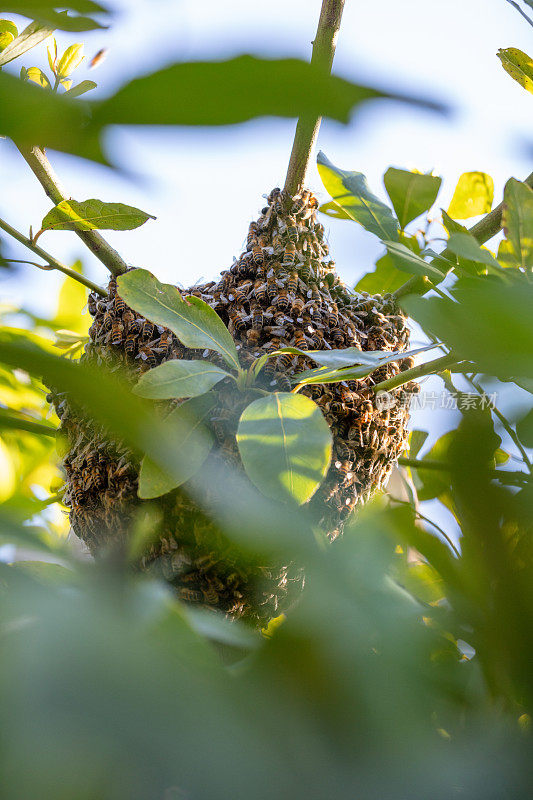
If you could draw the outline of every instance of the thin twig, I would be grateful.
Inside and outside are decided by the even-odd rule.
[[[310,115],[302,115],[298,120],[284,187],[286,192],[292,197],[303,187],[312,152],[317,138],[320,125],[321,117]],[[345,0],[323,0],[317,31],[313,44],[311,63],[328,75],[331,71]]]
[[[55,205],[64,200],[72,199],[68,194],[55,173],[44,151],[38,147],[26,147],[16,144],[18,149],[41,184],[45,192]],[[124,273],[127,269],[127,265],[118,252],[107,242],[97,230],[76,230],[74,231],[89,249],[109,270],[115,276]]]
[[[50,270],[56,270],[60,271],[104,297],[108,295],[107,291],[79,273],[71,269],[57,260],[57,259],[32,242],[32,240],[22,234],[2,219],[0,219],[0,228],[10,235],[45,261],[46,265],[40,265],[35,262],[21,262],[34,265],[41,269]],[[4,259],[9,261],[11,259]]]
[[[507,0],[523,17],[532,27],[533,25],[533,21],[518,4],[515,0]]]
[[[410,507],[413,511],[417,518],[429,524],[435,528],[449,545],[457,557],[459,558],[461,554],[460,553],[449,536],[439,525],[416,509],[412,505],[410,502],[401,500],[395,498],[391,498],[392,502]]]
[[[379,383],[372,387],[374,392],[388,391],[399,387],[411,381],[427,375],[437,374],[442,371],[451,367],[458,363],[457,356],[451,353],[438,359],[433,360],[399,373],[393,377]]]
[[[504,206],[503,202],[467,231],[482,245],[487,242],[501,230]],[[415,276],[407,281],[394,292],[394,297],[398,299],[408,294],[415,294],[422,295],[428,292],[432,287],[429,281],[424,277]],[[447,247],[439,256],[439,258],[455,258],[455,255]],[[533,188],[533,171],[524,181],[530,188]]]

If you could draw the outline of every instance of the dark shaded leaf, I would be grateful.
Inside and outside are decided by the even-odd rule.
[[[199,298],[191,296],[184,302],[176,288],[167,284],[162,284],[147,270],[137,269],[120,276],[117,282],[120,295],[126,303],[153,323],[169,327],[186,347],[211,349],[219,352],[230,366],[238,370],[240,366],[234,341],[224,324],[213,309]]]
[[[533,409],[528,414],[517,423],[516,428],[519,437],[524,445],[528,448],[533,448]]]
[[[182,450],[188,457],[182,461],[182,471],[174,470],[170,473],[162,469],[147,456],[142,460],[139,478],[138,496],[144,499],[156,498],[173,490],[191,478],[200,468],[206,459],[214,443],[214,437],[210,430],[204,424],[215,402],[214,395],[205,394],[182,403],[167,416],[165,423],[173,429],[175,439]]]
[[[384,184],[397,216],[402,230],[410,222],[432,207],[437,197],[442,181],[440,177],[390,167],[384,175]]]
[[[310,398],[289,393],[275,393],[251,403],[241,416],[237,433],[237,442],[244,467],[249,478],[266,496],[282,501],[294,501],[299,505],[308,501],[318,488],[326,474],[331,459],[332,447],[331,431],[318,406]]]
[[[372,194],[362,173],[346,171],[336,167],[328,160],[324,153],[319,152],[317,159],[317,164],[320,175],[326,189],[334,200],[350,218],[358,222],[367,230],[384,240],[394,240],[398,238],[398,224],[389,207]]]
[[[56,3],[51,0],[12,0],[2,6],[3,10],[19,14],[49,25],[54,29],[59,29],[73,32],[93,30],[103,26],[91,18],[83,15],[97,13],[110,13],[101,5],[91,0],[70,0],[60,3]],[[59,8],[77,12],[74,16],[55,10]]]

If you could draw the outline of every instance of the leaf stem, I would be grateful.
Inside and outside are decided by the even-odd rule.
[[[79,273],[66,266],[33,242],[2,219],[0,217],[0,229],[2,229],[45,261],[46,265],[40,265],[34,262],[24,262],[45,270],[58,270],[82,284],[91,290],[103,296],[107,296],[107,291]]]
[[[503,201],[468,231],[478,242],[481,245],[487,242],[501,230],[504,205]],[[415,294],[422,295],[429,291],[433,287],[426,277],[414,276],[407,281],[394,292],[395,299],[399,299],[408,294]],[[438,257],[455,259],[456,256],[446,248]],[[533,171],[523,182],[533,189]]]
[[[55,173],[44,151],[38,147],[26,147],[15,143],[19,151],[42,186],[47,195],[55,205],[64,200],[70,200],[71,198]],[[127,264],[115,249],[111,247],[97,230],[76,230],[75,232],[88,248],[109,270],[115,276],[126,272]]]
[[[451,353],[438,359],[416,366],[377,384],[371,388],[376,393],[382,391],[387,391],[401,386],[411,381],[428,375],[437,374],[442,371],[453,366],[458,363],[457,356]]]
[[[321,117],[309,115],[302,115],[298,120],[284,187],[285,191],[292,197],[303,187],[312,152],[317,138],[320,125]],[[311,63],[329,75],[331,71],[345,0],[323,0],[317,31],[313,44]]]

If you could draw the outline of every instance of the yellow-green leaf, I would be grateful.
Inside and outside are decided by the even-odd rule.
[[[533,94],[533,59],[525,53],[517,48],[507,48],[505,49],[500,49],[497,54],[501,61],[503,67],[510,76],[529,92]]]
[[[87,288],[76,280],[67,276],[63,282],[59,295],[56,313],[54,320],[54,324],[59,328],[67,329],[81,335],[86,335],[91,322],[91,317],[87,314],[81,314],[87,302]],[[81,262],[76,262],[71,268],[78,272],[82,273]]]
[[[51,44],[47,46],[47,51],[48,61],[51,71],[56,75],[56,67],[58,52],[57,46],[57,42],[54,37]]]
[[[332,455],[332,436],[328,425],[317,405],[310,399],[302,395],[287,393],[275,393],[250,403],[241,416],[237,433],[237,442],[244,467],[249,478],[266,496],[283,502],[292,501],[300,505],[308,501],[319,487],[327,472]]]
[[[465,219],[490,212],[494,195],[494,186],[493,179],[484,172],[469,172],[461,175],[457,185],[447,213],[452,219]]]
[[[39,85],[44,88],[51,88],[50,81],[40,68],[36,67],[31,67],[26,70],[26,75],[27,79]]]
[[[75,86],[71,88],[67,88],[67,90],[64,94],[70,98],[74,98],[80,96],[93,89],[97,87],[96,81],[88,80],[84,80]],[[65,82],[62,83],[65,85]]]
[[[8,499],[14,492],[16,484],[16,477],[14,463],[10,451],[6,445],[0,437],[0,503]]]
[[[80,65],[84,58],[83,51],[84,47],[82,43],[77,43],[68,47],[63,54],[57,65],[57,75],[63,78],[69,77],[76,68]]]
[[[0,19],[0,33],[10,33],[14,40],[18,35],[18,31],[16,25],[11,21],[7,19]]]
[[[0,67],[19,57],[32,48],[49,37],[54,29],[38,22],[31,22],[0,54]]]
[[[182,398],[198,396],[205,393],[224,378],[230,377],[229,373],[206,360],[192,360],[172,359],[143,374],[134,388],[134,393],[142,397],[153,399],[159,399]]]
[[[0,52],[2,52],[15,38],[11,32],[7,31],[2,31],[0,34]]]
[[[149,219],[155,219],[155,217],[139,209],[119,203],[106,203],[96,199],[91,199],[81,202],[70,200],[62,201],[51,210],[44,218],[41,225],[41,233],[47,230],[88,230],[101,229],[122,231],[134,229],[145,223]]]
[[[517,265],[525,269],[533,269],[533,190],[525,183],[512,178],[506,184],[504,195],[504,205],[502,222],[505,234],[510,250],[508,254],[514,256]]]

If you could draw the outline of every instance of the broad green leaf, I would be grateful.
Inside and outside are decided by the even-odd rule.
[[[453,233],[450,237],[446,248],[458,256],[477,263],[486,265],[493,272],[500,273],[501,268],[497,261],[489,250],[480,246],[476,239],[472,235],[461,233],[457,234]]]
[[[356,348],[351,348],[344,351],[312,351],[316,354],[312,356],[309,351],[300,351],[299,354],[311,357],[316,361],[329,364],[316,369],[306,370],[291,376],[291,381],[296,384],[333,383],[364,378],[380,367],[391,362],[399,361],[436,347],[436,343],[416,349],[402,352],[374,351],[355,351],[354,356],[348,355],[349,351]],[[336,353],[340,354],[336,360]],[[359,364],[363,366],[355,366]]]
[[[88,314],[81,314],[87,303],[87,288],[76,280],[67,276],[64,280],[59,293],[58,302],[54,319],[54,323],[57,327],[67,329],[81,335],[86,335],[92,320]],[[72,269],[78,272],[82,273],[82,265],[79,261],[72,264]]]
[[[440,177],[390,167],[384,175],[384,184],[397,216],[402,230],[410,222],[432,207],[437,197],[442,181]]]
[[[445,228],[449,235],[463,233],[468,234],[468,229],[464,226],[454,220],[441,208],[442,221]]]
[[[362,173],[345,171],[334,166],[323,153],[319,152],[317,160],[318,171],[325,187],[333,199],[350,218],[358,222],[367,230],[383,240],[398,240],[398,224],[389,207],[372,194]]]
[[[504,205],[502,221],[506,238],[510,245],[515,259],[519,266],[525,269],[533,269],[533,190],[527,184],[512,178],[506,184],[504,195]]]
[[[49,25],[52,29],[56,28],[72,32],[93,30],[104,27],[90,17],[82,16],[86,14],[101,13],[109,14],[109,11],[99,4],[90,0],[69,0],[59,3],[48,0],[12,0],[1,5],[3,10],[19,14]],[[57,12],[57,7],[76,12],[74,16],[70,15],[65,11]]]
[[[504,284],[491,278],[460,278],[451,290],[452,299],[446,300],[440,297],[423,298],[412,295],[402,299],[401,304],[412,317],[427,331],[446,343],[459,358],[475,362],[476,371],[512,380],[533,377],[533,330],[531,324],[531,309],[533,305],[533,283]]]
[[[53,27],[49,27],[38,22],[31,22],[0,54],[0,67],[19,57],[49,37],[53,31]],[[3,6],[3,11],[10,11],[9,7]],[[17,13],[23,13],[23,11],[17,11]]]
[[[191,295],[185,303],[176,288],[167,284],[162,284],[147,270],[136,269],[118,277],[119,293],[126,303],[153,323],[167,327],[172,330],[184,345],[191,348],[206,348],[219,352],[230,366],[239,370],[240,365],[235,344],[227,328],[212,308],[200,299]]]
[[[532,58],[522,51],[516,48],[508,48],[498,50],[497,54],[506,72],[524,88],[529,92],[533,94],[533,62]]]
[[[307,397],[286,393],[275,393],[250,403],[241,415],[237,433],[237,442],[244,467],[249,478],[266,496],[286,502],[293,501],[300,505],[308,501],[319,487],[327,472],[330,463],[332,450],[332,436],[328,425],[317,405]]]
[[[53,92],[43,92],[40,88],[29,82],[23,82],[18,78],[5,72],[0,72],[0,135],[7,136],[22,145],[33,146],[37,140],[41,145],[78,155],[102,163],[106,163],[100,144],[98,131],[88,125],[89,115],[85,105]]]
[[[12,564],[11,568],[23,571],[40,583],[47,585],[49,584],[54,586],[71,584],[76,582],[77,575],[73,570],[56,563],[31,560],[33,561],[17,561]]]
[[[419,430],[415,429],[416,430],[412,430],[409,439],[409,459],[416,459],[428,436],[428,431]]]
[[[321,205],[319,208],[319,211],[324,214],[333,218],[338,219],[351,220],[352,218],[343,208],[333,201],[331,201]]]
[[[155,217],[136,208],[119,203],[106,203],[96,199],[90,199],[80,202],[69,200],[62,201],[52,209],[42,220],[40,233],[49,230],[89,230],[100,229],[121,231],[134,229],[142,225],[149,219],[155,219]]]
[[[68,78],[72,73],[82,62],[84,58],[83,50],[85,46],[81,43],[77,43],[68,47],[58,62],[56,67],[57,75],[62,78]]]
[[[135,79],[120,89],[116,94],[95,107],[94,112],[96,124],[201,125],[232,124],[263,116],[296,117],[305,114],[328,117],[347,122],[353,107],[370,98],[393,96],[376,89],[358,85],[328,74],[316,65],[294,59],[261,59],[246,54],[224,61],[178,63],[147,76]],[[404,95],[401,100],[420,102]],[[433,104],[433,108],[442,110],[442,106]]]
[[[427,262],[403,244],[396,242],[388,241],[384,241],[387,251],[396,267],[400,270],[415,275],[422,276],[426,276],[436,283],[441,282],[444,276],[442,272],[430,263]]]
[[[521,251],[518,257],[516,255],[512,243],[508,240],[504,238],[499,243],[497,259],[500,265],[505,268],[511,268],[518,269],[521,265]]]
[[[533,448],[533,409],[528,414],[517,423],[516,428],[519,437],[522,443],[528,448]]]
[[[8,447],[0,436],[0,503],[4,502],[12,495],[15,490],[17,480],[16,475],[16,468],[12,456]]]
[[[91,80],[85,80],[67,90],[64,94],[70,98],[74,98],[82,95],[92,90],[97,87],[97,83]]]
[[[494,186],[493,179],[488,175],[482,172],[469,172],[461,175],[455,190],[447,214],[454,219],[465,219],[490,212],[492,205],[494,193]]]
[[[173,429],[175,439],[179,442],[182,452],[187,453],[187,459],[182,462],[181,471],[175,470],[171,473],[164,471],[146,456],[142,460],[140,469],[138,495],[143,499],[149,499],[161,496],[173,490],[191,478],[200,468],[206,459],[214,443],[213,433],[204,425],[215,402],[214,395],[204,394],[185,402],[176,408],[167,416],[165,423]]]
[[[224,378],[231,377],[229,373],[208,361],[175,359],[166,362],[143,374],[134,388],[134,393],[142,397],[154,399],[187,398],[203,394]]]
[[[26,70],[26,75],[27,79],[46,89],[50,89],[51,85],[49,80],[45,74],[40,68],[36,67],[31,67]]]
[[[372,294],[383,294],[395,291],[406,282],[407,278],[404,272],[398,269],[390,255],[387,253],[376,262],[376,269],[372,272],[368,273],[361,278],[354,288],[358,291],[366,291]]]

